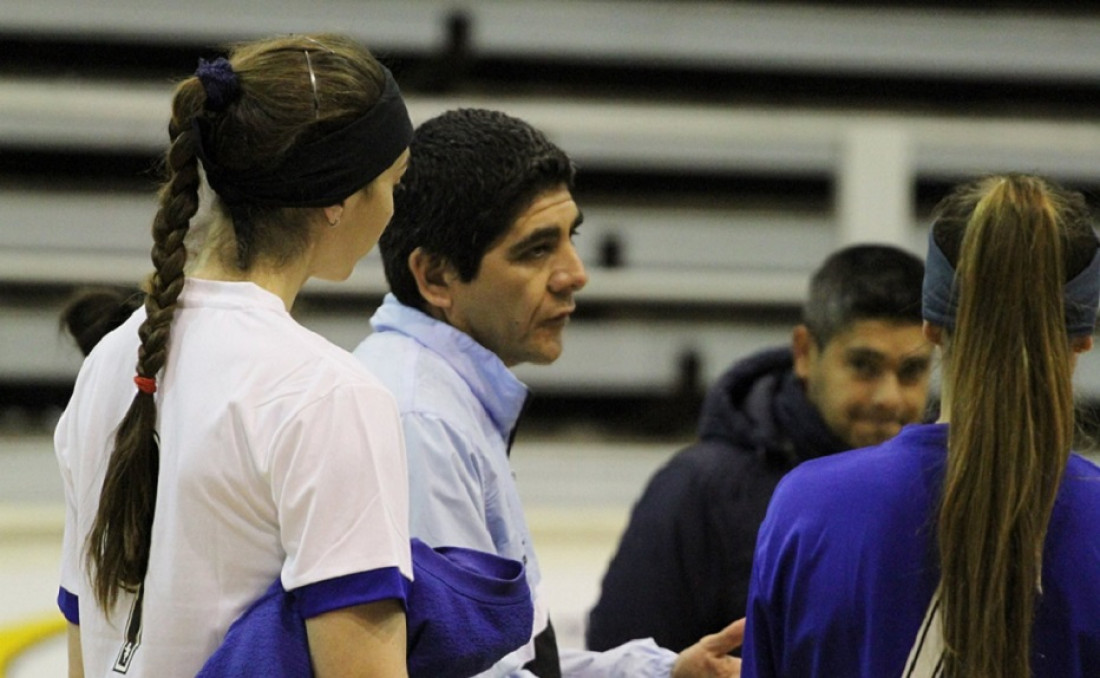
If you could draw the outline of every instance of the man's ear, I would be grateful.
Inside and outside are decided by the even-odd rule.
[[[410,270],[417,283],[419,292],[423,298],[431,307],[443,310],[450,308],[453,302],[452,289],[452,283],[457,278],[451,265],[442,256],[428,253],[418,247],[409,255],[408,264]]]
[[[792,334],[792,345],[793,369],[796,375],[804,381],[808,378],[812,364],[817,352],[816,342],[805,325],[800,324],[794,327]]]
[[[922,333],[925,338],[934,345],[942,347],[943,345],[943,327],[938,325],[933,324],[926,320],[922,321]]]

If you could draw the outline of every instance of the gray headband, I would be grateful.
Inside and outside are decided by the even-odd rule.
[[[929,322],[950,329],[954,329],[957,309],[957,296],[955,288],[955,271],[935,241],[933,232],[930,228],[922,292],[922,317]],[[1095,325],[1100,295],[1100,249],[1098,249],[1087,267],[1065,285],[1064,291],[1065,321],[1068,335],[1075,336],[1091,334]]]

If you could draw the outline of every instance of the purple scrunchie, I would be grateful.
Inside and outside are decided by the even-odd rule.
[[[210,62],[200,58],[198,67],[195,73],[202,84],[206,95],[205,109],[212,112],[221,112],[227,109],[230,104],[239,98],[241,91],[239,81],[229,61],[222,56]]]

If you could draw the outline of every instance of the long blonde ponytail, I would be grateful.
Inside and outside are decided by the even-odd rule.
[[[933,232],[938,245],[955,267],[958,305],[954,328],[945,348],[944,390],[950,394],[950,429],[944,493],[938,519],[939,556],[942,576],[940,592],[947,676],[1023,678],[1029,675],[1031,625],[1041,587],[1042,557],[1046,530],[1075,429],[1072,389],[1072,357],[1064,310],[1064,283],[1086,267],[1097,247],[1082,198],[1036,177],[1013,175],[986,179],[958,190],[942,202]]]

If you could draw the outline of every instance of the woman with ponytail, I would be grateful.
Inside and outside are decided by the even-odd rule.
[[[393,398],[350,355],[294,322],[289,309],[308,278],[342,280],[375,243],[392,215],[392,193],[405,168],[412,127],[398,88],[387,70],[361,46],[337,35],[281,37],[238,46],[228,57],[205,63],[175,88],[166,157],[166,178],[153,224],[152,271],[142,306],[92,348],[54,437],[68,502],[59,606],[70,623],[70,675],[194,676],[221,641],[231,622],[280,578],[304,618],[316,675],[405,675],[406,634],[403,606],[411,568],[407,521],[407,482],[401,430]],[[210,207],[202,229],[191,227],[207,199]]]
[[[744,676],[821,676],[1003,678],[1096,676],[1100,665],[1100,468],[1070,451],[1075,429],[1072,377],[1077,355],[1091,349],[1100,291],[1100,250],[1083,197],[1036,176],[994,176],[958,187],[938,206],[929,239],[923,306],[926,336],[943,350],[942,413],[937,423],[905,427],[896,438],[878,446],[804,464],[785,478],[776,491],[758,538],[749,600]]]

